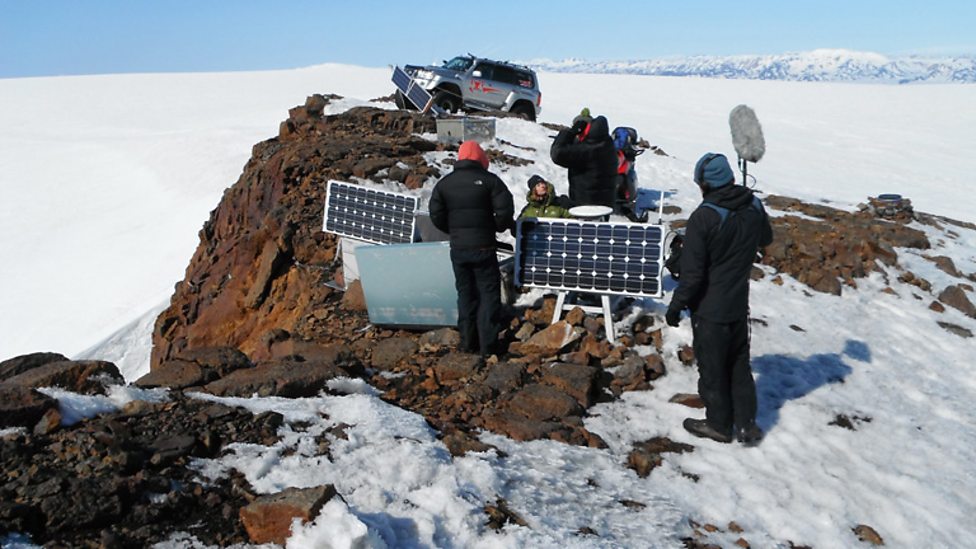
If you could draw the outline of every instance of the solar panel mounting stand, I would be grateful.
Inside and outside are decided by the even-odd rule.
[[[612,342],[615,341],[615,334],[610,299],[610,295],[606,294],[599,294],[601,298],[601,307],[571,303],[566,303],[567,298],[571,292],[567,291],[559,291],[557,294],[557,299],[551,324],[554,324],[559,321],[562,315],[563,311],[568,311],[578,307],[587,313],[595,314],[602,313],[604,318],[604,325],[607,339]]]

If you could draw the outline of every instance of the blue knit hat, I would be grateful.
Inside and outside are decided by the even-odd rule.
[[[716,153],[707,153],[700,158],[696,164],[694,174],[694,181],[699,185],[705,186],[712,190],[733,183],[735,179],[734,174],[728,161],[724,155]]]

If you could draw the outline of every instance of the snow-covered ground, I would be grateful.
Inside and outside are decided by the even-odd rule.
[[[852,527],[869,524],[893,547],[960,547],[975,540],[976,482],[975,344],[939,328],[936,318],[976,330],[976,324],[953,309],[939,316],[891,271],[888,278],[899,296],[879,292],[886,284],[878,274],[839,297],[810,293],[787,277],[782,287],[765,280],[753,284],[752,315],[766,322],[753,324],[753,360],[760,400],[760,425],[770,433],[760,448],[747,449],[694,439],[680,427],[682,417],[701,413],[667,402],[675,392],[695,392],[697,376],[674,359],[675,349],[691,340],[690,326],[664,330],[668,373],[651,392],[628,393],[622,400],[594,408],[586,426],[609,442],[609,450],[582,449],[551,442],[518,443],[487,433],[483,439],[504,451],[452,459],[420,417],[384,403],[359,381],[336,385],[349,395],[294,400],[262,399],[232,401],[256,410],[273,409],[314,424],[307,432],[292,432],[276,447],[241,446],[221,461],[199,461],[201,476],[239,467],[259,491],[334,482],[346,503],[329,504],[321,519],[295,533],[292,546],[403,546],[675,547],[691,530],[687,520],[743,527],[743,533],[717,533],[710,539],[729,547],[740,535],[755,547],[786,546],[787,540],[820,548],[858,546]],[[115,360],[130,380],[146,370],[151,322],[179,279],[196,245],[196,233],[224,190],[235,181],[255,142],[274,135],[287,110],[315,92],[348,96],[338,109],[391,93],[388,70],[328,65],[299,70],[258,73],[118,76],[0,80],[0,258],[0,335],[0,358],[41,350]],[[727,122],[730,109],[743,102],[754,108],[766,132],[767,157],[751,169],[761,189],[851,209],[871,194],[901,192],[920,210],[976,222],[976,202],[965,187],[976,171],[976,158],[969,150],[976,121],[976,86],[904,87],[542,73],[544,121],[567,122],[583,106],[607,115],[612,125],[629,125],[672,156],[643,155],[637,163],[641,185],[676,192],[670,199],[688,212],[699,200],[690,179],[693,162],[709,149],[734,157]],[[520,206],[529,174],[539,172],[565,192],[564,172],[547,161],[549,130],[520,120],[499,120],[498,137],[536,152],[498,146],[538,164],[502,170]],[[666,456],[664,465],[642,480],[624,465],[632,442],[662,435],[697,446],[693,453]],[[964,273],[976,272],[976,232],[958,228],[955,240],[925,228],[939,246],[931,255],[950,255]],[[484,527],[483,505],[501,497],[530,524],[496,533]],[[313,456],[309,446],[316,433],[340,421],[350,425],[348,440],[334,441],[332,461]],[[951,279],[918,254],[902,250],[900,261],[941,290]],[[839,413],[854,418],[855,432],[829,424]],[[80,401],[78,415],[118,403]],[[640,501],[644,508],[624,507],[622,500]],[[597,536],[578,534],[581,527],[593,528]],[[176,535],[173,546],[189,542]]]

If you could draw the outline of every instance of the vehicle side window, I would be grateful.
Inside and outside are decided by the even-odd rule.
[[[479,78],[492,80],[496,79],[495,69],[492,65],[485,63],[479,63],[474,69],[481,72],[481,77]]]
[[[516,80],[515,84],[522,87],[529,88],[534,88],[534,79],[531,73],[526,72],[522,71],[516,71]]]
[[[517,81],[515,73],[512,69],[502,66],[495,66],[495,80],[506,84],[513,85],[517,85]]]

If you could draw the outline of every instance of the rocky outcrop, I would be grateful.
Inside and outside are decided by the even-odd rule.
[[[428,166],[422,155],[440,146],[415,135],[435,132],[433,119],[416,113],[361,107],[340,115],[322,116],[328,98],[312,95],[304,105],[293,108],[277,137],[257,144],[238,182],[228,189],[200,232],[200,243],[171,300],[171,305],[157,319],[153,336],[152,370],[187,350],[228,345],[239,349],[256,361],[271,358],[264,338],[274,329],[283,329],[309,340],[326,331],[331,315],[325,307],[332,291],[323,284],[334,276],[335,239],[321,231],[326,184],[329,179],[350,180],[354,177],[384,179],[384,170],[396,164],[404,180],[425,181],[440,174],[437,168]]]
[[[852,213],[822,205],[805,203],[795,199],[774,195],[766,198],[765,203],[770,208],[804,215],[786,215],[773,218],[774,241],[765,251],[762,262],[790,275],[817,291],[839,295],[844,285],[856,287],[855,279],[864,277],[878,269],[878,262],[887,265],[895,265],[897,261],[896,247],[927,249],[931,247],[924,233],[905,225],[911,218],[905,219],[900,223],[883,220],[866,211]]]
[[[113,363],[95,360],[83,361],[62,360],[46,363],[26,370],[3,381],[1,385],[29,388],[58,387],[79,393],[103,393],[106,384],[111,383],[119,384],[125,382],[118,369]]]

